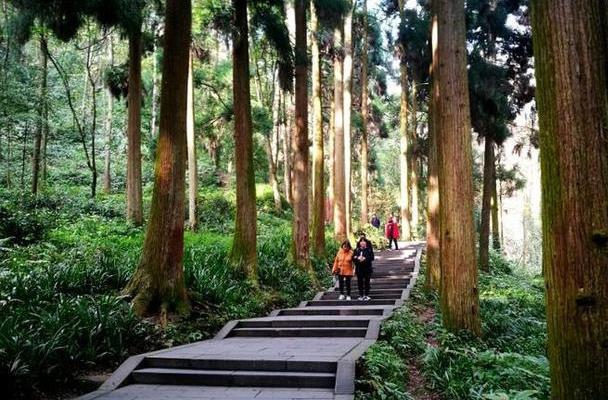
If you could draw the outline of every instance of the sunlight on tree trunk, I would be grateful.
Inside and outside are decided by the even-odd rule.
[[[312,64],[312,91],[313,113],[313,169],[312,186],[313,190],[312,209],[312,222],[311,229],[312,251],[315,256],[322,258],[325,254],[325,187],[324,164],[324,146],[323,121],[321,91],[321,77],[319,44],[317,35],[319,34],[318,25],[317,12],[313,1],[311,1],[311,32]]]
[[[399,159],[400,167],[400,208],[401,230],[401,239],[407,241],[411,239],[411,228],[410,224],[411,218],[409,200],[409,184],[408,161],[409,157],[408,136],[407,122],[408,116],[408,107],[407,90],[408,86],[407,63],[405,49],[401,48],[399,50],[401,95],[400,96],[400,113],[399,117],[400,121],[399,129],[400,137],[400,155]],[[398,0],[401,21],[405,21],[405,0]]]
[[[344,70],[343,77],[343,92],[344,96],[343,107],[344,164],[345,188],[345,210],[346,230],[347,236],[351,234],[352,213],[351,212],[351,193],[352,163],[351,136],[352,132],[351,127],[352,95],[353,56],[352,29],[353,5],[348,7],[347,13],[344,18],[344,55],[343,66]]]
[[[439,97],[438,108],[434,111],[438,117],[434,131],[438,133],[437,141],[439,166],[438,170],[440,203],[440,213],[441,307],[444,326],[451,331],[465,330],[475,335],[481,335],[477,281],[477,268],[475,250],[475,236],[473,218],[473,200],[471,128],[465,38],[464,0],[437,0],[438,28],[438,46],[433,56],[437,58],[433,62],[438,68],[434,72]]]
[[[155,167],[155,174],[149,222],[147,226],[142,255],[139,265],[131,281],[125,291],[135,296],[133,302],[135,311],[141,315],[153,313],[160,313],[162,320],[166,319],[166,313],[174,311],[181,313],[186,312],[188,308],[183,272],[184,236],[184,221],[186,149],[187,89],[191,20],[191,6],[189,1],[177,0],[166,0],[166,22],[164,42],[163,73],[161,88],[159,139]]]
[[[342,37],[341,28],[339,27],[334,30],[334,45],[335,49],[334,60],[334,147],[334,163],[333,167],[334,173],[334,230],[335,238],[339,243],[347,239],[345,179],[345,162],[344,157],[345,153],[344,148],[345,144],[343,124],[343,82]]]
[[[141,68],[142,46],[142,38],[141,27],[129,34],[129,85],[127,102],[128,106],[127,149],[127,220],[136,225],[141,225],[143,221],[142,188],[141,161],[141,115],[142,93]]]
[[[198,187],[198,177],[195,134],[194,105],[193,65],[193,60],[192,53],[190,50],[188,76],[187,101],[187,141],[188,163],[188,182],[189,228],[193,230],[197,229],[197,206],[196,206]]]
[[[257,220],[255,182],[253,159],[252,117],[251,113],[250,92],[249,57],[247,9],[247,0],[233,0],[234,16],[233,45],[233,73],[234,125],[236,180],[236,194],[237,200],[234,238],[231,253],[231,259],[235,266],[247,276],[250,281],[257,283],[257,257],[256,244]]]
[[[608,391],[608,158],[606,137],[608,118],[608,37],[605,25],[608,15],[604,1],[538,0],[532,2],[532,23],[540,135],[542,198],[543,264],[546,287],[548,350],[550,364],[552,400],[584,400],[605,398]]]
[[[368,200],[368,145],[368,131],[367,126],[369,117],[368,112],[368,37],[368,27],[367,0],[363,0],[362,6],[363,26],[361,61],[361,112],[362,118],[361,141],[360,169],[361,179],[361,208],[360,223],[362,227],[369,221]]]
[[[436,77],[436,72],[439,68],[438,64],[438,60],[435,54],[438,43],[438,17],[436,11],[436,1],[433,0],[431,7],[431,31],[432,61],[430,67],[430,76],[431,88],[428,114],[429,112],[429,123],[428,127],[429,137],[428,175],[427,190],[427,220],[426,253],[427,273],[425,279],[425,286],[429,289],[439,291],[441,282],[440,277],[441,272],[439,254],[440,248],[439,237],[440,233],[439,218],[439,210],[440,204],[439,199],[438,176],[437,142],[439,133],[436,128],[439,117],[436,112],[439,100],[439,86]]]
[[[412,82],[412,111],[411,115],[412,119],[412,125],[410,142],[409,161],[409,177],[411,201],[410,205],[411,209],[411,228],[412,238],[418,238],[419,207],[418,188],[418,158],[416,151],[418,125],[417,114],[417,85],[415,76]]]

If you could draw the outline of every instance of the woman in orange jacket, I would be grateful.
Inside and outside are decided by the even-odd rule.
[[[332,272],[334,275],[338,275],[339,279],[339,287],[340,293],[339,300],[351,300],[351,280],[354,274],[353,259],[353,251],[350,243],[348,240],[343,242],[340,249],[335,257]],[[346,297],[344,293],[345,285],[346,287]]]

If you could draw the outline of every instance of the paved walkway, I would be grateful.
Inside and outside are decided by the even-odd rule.
[[[355,362],[378,337],[381,321],[391,315],[394,310],[402,305],[417,277],[421,248],[421,244],[401,244],[403,250],[378,253],[376,258],[371,286],[370,301],[340,301],[335,288],[319,293],[310,301],[303,302],[296,308],[275,310],[267,317],[229,322],[213,339],[131,357],[95,392],[82,396],[79,400],[103,400],[262,399],[328,399],[339,400],[354,399]],[[355,299],[358,288],[354,278],[352,291]]]

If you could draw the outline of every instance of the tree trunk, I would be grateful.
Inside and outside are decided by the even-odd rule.
[[[409,198],[409,175],[408,171],[409,159],[409,150],[407,122],[408,117],[407,90],[408,86],[407,65],[405,51],[402,47],[400,50],[400,82],[401,86],[400,105],[400,126],[399,130],[400,136],[400,206],[401,228],[401,236],[402,240],[409,241],[411,238],[411,218]],[[401,20],[405,21],[405,0],[398,0]]]
[[[198,175],[196,149],[195,132],[194,127],[195,123],[194,116],[194,97],[193,74],[193,61],[191,52],[190,51],[188,72],[187,103],[187,141],[188,163],[188,183],[189,225],[190,229],[195,230],[197,226],[197,208],[196,204],[198,188]]]
[[[412,111],[411,115],[412,119],[412,124],[409,156],[409,178],[411,202],[410,207],[412,238],[418,238],[419,208],[418,175],[418,158],[415,147],[417,142],[418,121],[417,118],[417,82],[415,78],[412,83]]]
[[[159,137],[155,167],[155,176],[151,207],[140,263],[126,291],[134,295],[134,309],[140,315],[160,312],[162,319],[166,320],[166,313],[171,311],[184,312],[188,309],[183,273],[184,233],[184,212],[186,145],[186,115],[188,68],[191,20],[191,8],[190,1],[178,0],[166,0],[163,70],[161,93]]]
[[[334,233],[337,241],[341,242],[347,239],[346,207],[345,180],[345,150],[344,152],[345,141],[343,125],[343,72],[342,47],[342,35],[341,28],[339,27],[334,30],[334,45],[335,49],[334,62],[334,154],[334,163],[333,167],[334,173]]]
[[[309,254],[309,189],[308,185],[309,177],[309,152],[308,129],[308,94],[307,90],[308,76],[308,71],[306,27],[307,0],[295,0],[295,26],[296,30],[295,53],[295,134],[293,142],[295,146],[294,155],[293,217],[293,244],[295,256],[294,260],[299,267],[306,269],[311,269]]]
[[[256,241],[257,220],[256,207],[255,178],[254,174],[253,155],[252,123],[250,97],[249,52],[248,37],[247,0],[233,0],[234,18],[233,43],[233,72],[234,126],[237,206],[234,238],[231,253],[231,259],[237,268],[241,271],[253,282],[257,282],[257,264]]]
[[[437,8],[438,22],[438,46],[434,56],[438,57],[434,64],[438,66],[436,80],[438,86],[439,102],[436,112],[438,117],[436,126],[439,164],[438,175],[439,180],[440,208],[441,308],[444,327],[452,331],[466,330],[475,335],[481,335],[477,281],[477,269],[475,251],[475,238],[473,216],[472,155],[470,113],[468,89],[465,31],[464,0],[438,0]]]
[[[106,134],[104,168],[103,183],[104,181],[104,192],[107,194],[111,193],[111,154],[112,136],[113,104],[113,96],[110,90],[107,90],[106,97],[107,106],[106,113],[106,124],[105,128]],[[113,47],[113,39],[111,34],[108,38],[108,65],[112,67],[114,62]]]
[[[344,18],[344,57],[343,66],[344,70],[343,79],[343,92],[344,96],[343,111],[344,141],[344,158],[345,193],[346,231],[349,236],[351,232],[351,178],[352,172],[351,141],[351,120],[352,98],[353,53],[352,30],[353,5],[348,7],[347,13]]]
[[[326,222],[329,224],[334,221],[334,209],[335,201],[334,197],[335,191],[335,137],[335,106],[334,95],[335,87],[332,91],[330,88],[328,96],[330,99],[330,115],[328,131],[328,158],[327,160],[329,176],[327,193],[328,201],[326,212]]]
[[[492,169],[492,174],[493,178],[490,183],[491,187],[491,215],[492,237],[492,245],[495,250],[500,250],[501,246],[501,237],[499,215],[499,209],[500,203],[497,190],[496,167],[496,161],[491,165]]]
[[[142,40],[141,27],[140,27],[129,36],[129,71],[128,110],[127,143],[127,220],[136,225],[141,225],[143,221],[142,196],[141,153],[141,115],[142,93],[141,68],[142,46]]]
[[[489,271],[489,247],[491,206],[492,190],[492,184],[495,183],[494,170],[495,158],[493,141],[486,134],[485,139],[484,164],[483,181],[483,191],[481,211],[481,220],[479,246],[479,262],[480,266],[483,271]]]
[[[48,125],[48,113],[46,113],[47,93],[47,79],[48,71],[47,46],[47,42],[44,34],[41,34],[39,39],[40,53],[41,78],[40,85],[40,93],[38,117],[38,126],[34,140],[34,145],[32,161],[32,183],[31,190],[35,196],[38,192],[41,158],[42,139],[46,130],[46,125]]]
[[[158,92],[157,51],[157,39],[154,35],[153,42],[153,46],[152,61],[153,65],[152,76],[152,86],[151,109],[151,119],[150,123],[151,133],[151,138],[155,139],[157,135],[157,110]]]
[[[436,112],[439,100],[439,87],[436,75],[439,67],[437,57],[433,57],[430,67],[431,89],[429,105],[429,128],[428,126],[429,138],[428,177],[427,190],[427,200],[428,204],[427,215],[426,257],[427,271],[425,279],[425,285],[427,289],[439,291],[441,283],[440,278],[441,277],[440,256],[440,240],[439,211],[440,205],[438,181],[438,165],[437,142],[439,133],[436,128],[438,121],[438,116]],[[438,17],[436,11],[436,1],[432,0],[431,11],[431,31],[432,55],[436,53],[438,42]]]
[[[276,156],[279,138],[280,136],[280,111],[281,91],[278,77],[275,73],[275,83],[273,92],[272,109],[272,116],[273,126],[270,135],[265,138],[266,146],[265,144],[269,167],[269,180],[273,193],[273,197],[275,209],[279,211],[282,209],[280,191],[277,176],[277,163],[278,161]]]
[[[360,223],[362,227],[369,222],[368,197],[368,131],[367,127],[368,119],[368,47],[368,27],[367,0],[363,0],[362,8],[363,20],[363,29],[361,59],[361,110],[362,118],[361,141],[360,167],[361,183],[361,208]]]
[[[291,153],[291,128],[288,122],[289,117],[286,114],[286,103],[288,100],[288,96],[284,95],[283,98],[283,104],[282,108],[283,112],[283,132],[282,145],[284,165],[284,184],[285,198],[289,204],[293,204],[292,197],[292,183],[291,174],[292,170]]]
[[[608,15],[604,1],[537,0],[531,3],[540,136],[542,195],[543,264],[546,289],[548,344],[551,378],[552,400],[584,400],[605,398],[608,388],[608,148],[606,140],[608,113],[608,39],[606,27]]]
[[[323,257],[325,253],[325,189],[324,164],[324,145],[323,122],[321,87],[321,76],[320,55],[318,39],[318,22],[316,9],[313,1],[311,1],[311,36],[312,58],[312,77],[313,127],[313,178],[312,224],[311,228],[312,246],[312,253],[318,257]]]

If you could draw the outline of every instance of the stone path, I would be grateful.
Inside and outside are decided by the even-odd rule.
[[[267,317],[229,322],[213,339],[131,357],[95,392],[82,396],[79,400],[103,400],[260,399],[328,399],[339,400],[354,399],[355,362],[377,338],[381,321],[391,315],[394,310],[402,305],[417,277],[422,244],[401,244],[403,250],[377,253],[371,286],[370,301],[340,301],[335,288],[319,293],[310,301],[303,302],[296,308],[275,310]],[[357,281],[353,279],[353,298],[357,293]]]

